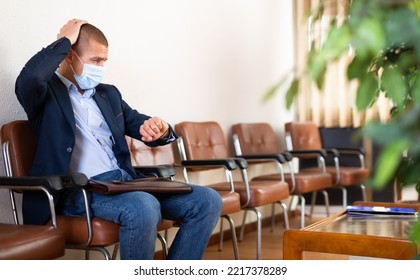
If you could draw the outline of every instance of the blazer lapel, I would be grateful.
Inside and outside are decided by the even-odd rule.
[[[51,80],[50,85],[53,89],[52,92],[55,93],[55,96],[60,107],[67,120],[71,126],[74,132],[75,130],[75,120],[73,110],[68,92],[68,90],[57,75],[54,74]]]
[[[115,136],[118,134],[117,131],[120,130],[117,125],[115,121],[115,117],[111,107],[108,99],[105,93],[99,91],[95,91],[97,92],[93,95],[93,97],[102,113],[113,135]]]

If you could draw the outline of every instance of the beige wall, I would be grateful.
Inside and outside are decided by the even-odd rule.
[[[20,0],[12,1],[0,0],[1,14],[0,23],[0,125],[15,119],[27,118],[14,96],[14,82],[25,62],[36,52],[54,40],[59,28],[70,18],[83,18],[102,29],[110,41],[110,54],[105,82],[116,84],[130,105],[147,114],[160,116],[173,124],[186,120],[214,120],[219,122],[228,134],[230,125],[237,122],[270,122],[280,134],[284,123],[291,118],[292,113],[285,110],[282,94],[268,103],[261,102],[264,92],[282,75],[289,72],[293,68],[292,1],[276,0],[138,0],[134,1],[84,0],[63,1],[51,0]],[[8,220],[7,206],[8,199],[0,192],[0,221]],[[0,175],[4,174],[3,162],[0,162]]]

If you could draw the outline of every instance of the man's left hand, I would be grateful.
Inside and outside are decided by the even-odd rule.
[[[147,142],[151,142],[156,140],[160,138],[165,134],[166,134],[169,128],[168,124],[160,118],[158,117],[152,117],[144,122],[140,127],[140,133],[142,137],[142,141]]]

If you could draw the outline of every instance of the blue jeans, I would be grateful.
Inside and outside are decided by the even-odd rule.
[[[143,192],[130,192],[113,195],[104,195],[96,193],[90,193],[91,207],[93,216],[102,218],[120,224],[120,259],[154,259],[155,245],[157,233],[157,227],[162,218],[182,222],[169,251],[167,259],[201,259],[205,251],[210,236],[220,216],[222,204],[219,194],[212,189],[200,186],[192,185],[193,193],[161,196],[156,196]],[[64,215],[85,215],[82,193],[75,191],[66,194],[61,210]],[[127,180],[132,178],[126,172],[118,170],[114,170],[92,177],[92,179],[103,180]]]

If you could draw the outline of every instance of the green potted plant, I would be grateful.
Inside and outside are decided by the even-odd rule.
[[[358,110],[363,111],[375,104],[381,91],[387,98],[392,101],[391,120],[387,123],[372,121],[364,125],[361,131],[364,136],[383,147],[370,183],[372,187],[380,188],[396,177],[402,186],[415,185],[418,192],[420,185],[420,74],[419,68],[420,64],[420,1],[414,0],[351,0],[347,19],[339,25],[331,21],[331,26],[324,42],[319,48],[314,48],[309,52],[306,71],[299,76],[295,76],[286,93],[286,104],[290,108],[299,92],[299,86],[304,74],[319,88],[323,87],[325,74],[329,63],[337,60],[348,53],[350,47],[355,55],[347,67],[347,78],[358,82],[356,100]],[[411,239],[420,245],[420,222],[416,222],[411,234]],[[325,8],[322,3],[311,15],[312,19],[319,20],[319,15]],[[277,84],[266,94],[266,98],[270,97],[282,84]]]

